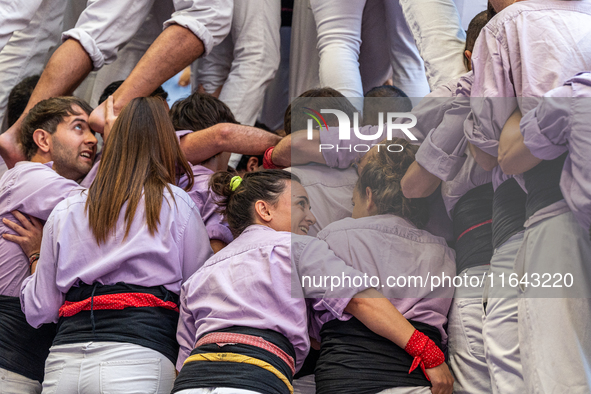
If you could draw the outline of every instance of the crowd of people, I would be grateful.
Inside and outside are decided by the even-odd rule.
[[[224,0],[158,1],[0,0],[0,106],[2,171],[0,193],[0,394],[178,393],[183,394],[308,394],[591,393],[591,121],[591,0],[393,0]],[[168,104],[169,94],[160,86],[181,71],[193,93]]]

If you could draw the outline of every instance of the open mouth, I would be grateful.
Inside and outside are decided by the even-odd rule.
[[[299,226],[299,230],[303,232],[303,233],[307,235],[309,230],[309,228],[304,226]]]
[[[86,152],[83,152],[79,155],[82,157],[89,160],[92,160],[92,152],[84,151]]]

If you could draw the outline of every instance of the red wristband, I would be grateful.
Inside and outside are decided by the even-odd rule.
[[[272,146],[267,149],[264,154],[263,159],[263,167],[266,169],[280,169],[284,167],[277,166],[273,163],[272,158],[272,153],[274,149],[274,146]]]
[[[426,369],[437,367],[442,364],[445,360],[444,354],[429,337],[417,330],[415,330],[404,349],[408,353],[414,358],[413,362],[409,371],[410,373],[419,366],[420,366],[428,380],[430,380],[426,373]]]

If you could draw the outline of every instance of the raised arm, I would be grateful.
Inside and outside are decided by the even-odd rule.
[[[429,172],[417,162],[415,160],[409,167],[401,181],[401,185],[403,193],[406,198],[420,198],[427,197],[433,193],[437,189],[441,182],[439,178]]]
[[[194,164],[198,164],[215,155],[222,152],[230,152],[249,155],[260,155],[264,153],[266,149],[277,144],[281,139],[281,137],[258,128],[247,126],[225,123],[221,123],[206,129],[196,132],[188,134],[180,139],[180,146],[189,162]]]

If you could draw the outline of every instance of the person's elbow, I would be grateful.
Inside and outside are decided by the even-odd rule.
[[[470,144],[470,150],[477,164],[486,171],[491,171],[498,165],[498,161],[497,157],[491,155],[483,151],[474,145]]]

